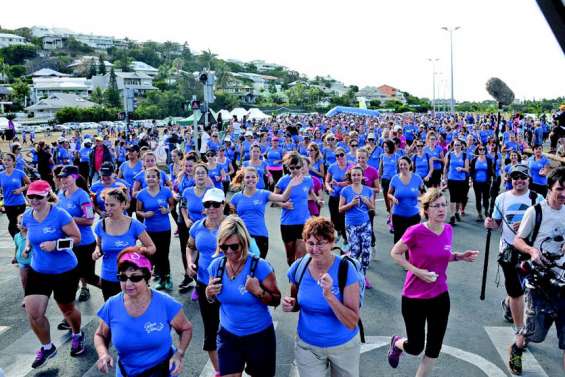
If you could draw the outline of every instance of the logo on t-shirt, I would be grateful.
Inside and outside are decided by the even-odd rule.
[[[146,322],[144,326],[145,331],[149,334],[152,332],[158,332],[163,330],[164,326],[165,325],[161,322],[158,323]]]
[[[46,234],[55,233],[56,231],[57,230],[53,227],[44,227],[43,229],[43,233]]]
[[[114,243],[115,248],[116,247],[120,247],[120,248],[128,246],[128,242],[120,240],[116,241]]]
[[[246,289],[245,285],[241,284],[239,287],[239,291],[241,295],[243,295],[247,293],[248,291]]]
[[[260,205],[260,200],[257,199],[253,201],[253,204],[256,205]]]

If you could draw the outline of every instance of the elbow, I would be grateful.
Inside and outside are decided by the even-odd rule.
[[[359,322],[359,318],[360,318],[358,313],[353,314],[350,319],[349,317],[346,322],[348,322],[343,324],[350,330],[354,330],[357,327]]]

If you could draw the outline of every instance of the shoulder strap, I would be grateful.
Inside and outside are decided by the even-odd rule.
[[[222,257],[219,263],[218,269],[216,272],[215,277],[221,279],[223,276],[227,259],[224,255],[224,257]]]
[[[102,228],[105,233],[106,231],[106,220],[105,216],[102,220]]]
[[[338,271],[338,284],[340,293],[343,299],[344,295],[344,289],[347,281],[348,273],[349,261],[349,257],[347,256],[343,256],[340,261]]]
[[[535,216],[535,222],[533,231],[529,241],[531,247],[534,243],[539,233],[539,231],[541,226],[542,218],[542,211],[541,204],[539,203],[535,205],[534,204]]]
[[[251,259],[250,274],[251,277],[255,277],[255,271],[256,271],[259,260],[259,257],[258,257],[254,255],[250,257],[253,259]]]
[[[531,205],[534,206],[536,205],[537,196],[538,196],[537,192],[533,191],[534,190],[529,190],[529,197],[531,201]]]
[[[305,273],[311,260],[311,258],[308,253],[306,255],[300,258],[294,275],[294,280],[297,287],[297,297],[298,295],[298,290]],[[298,279],[295,278],[298,276]]]

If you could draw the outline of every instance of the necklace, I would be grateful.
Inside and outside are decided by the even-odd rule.
[[[234,270],[230,263],[229,265],[228,263],[228,267],[231,271],[231,276],[229,277],[233,282],[237,276],[237,275],[240,271],[244,265],[246,263],[242,262],[238,267],[237,270]]]

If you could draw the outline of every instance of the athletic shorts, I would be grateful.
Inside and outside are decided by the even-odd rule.
[[[565,301],[557,294],[544,295],[537,289],[533,289],[527,288],[525,293],[526,297],[526,323],[522,333],[526,336],[527,340],[536,343],[540,343],[544,341],[550,328],[555,322],[555,326],[560,350],[565,350]],[[548,298],[554,302],[548,302]]]
[[[25,289],[25,296],[36,295],[41,295],[50,297],[53,292],[55,301],[60,304],[68,304],[74,302],[79,282],[79,271],[78,266],[69,271],[57,274],[46,274],[37,272],[30,267],[27,283]]]
[[[468,186],[468,180],[449,180],[447,182],[450,198],[450,203],[462,203],[465,199],[467,193],[466,186]]]
[[[520,274],[515,266],[513,266],[506,264],[500,264],[502,270],[504,275],[505,281],[505,286],[507,295],[513,298],[518,298],[524,294],[524,289],[525,285],[524,278]]]
[[[283,242],[290,242],[298,240],[303,238],[302,235],[304,227],[304,224],[292,225],[282,225],[281,223],[280,228]]]

